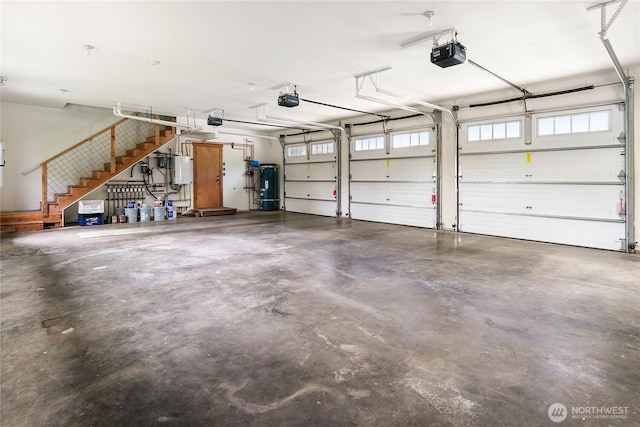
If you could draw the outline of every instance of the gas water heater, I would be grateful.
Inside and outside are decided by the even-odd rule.
[[[278,166],[275,164],[260,164],[260,209],[266,211],[279,210],[279,205],[278,172]]]

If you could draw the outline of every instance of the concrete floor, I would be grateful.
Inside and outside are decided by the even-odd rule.
[[[640,425],[640,257],[635,255],[380,224],[275,212],[257,212],[170,222],[71,228],[2,236],[1,339],[2,426],[195,426],[210,425],[271,426],[542,426],[546,425],[611,426]],[[547,412],[552,403],[563,403],[569,414],[563,423],[552,422]],[[590,407],[618,407],[616,418],[603,419],[584,413]]]

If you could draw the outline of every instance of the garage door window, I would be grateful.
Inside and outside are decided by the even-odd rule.
[[[292,158],[293,157],[304,157],[308,154],[307,153],[306,145],[295,145],[297,146],[292,146],[288,147],[287,152],[288,157]]]
[[[392,137],[392,147],[395,148],[416,147],[421,146],[425,146],[429,145],[429,133],[425,131],[423,132],[414,132],[410,133],[394,134]]]
[[[355,151],[363,151],[380,150],[384,149],[384,136],[374,136],[370,137],[355,139],[354,143],[354,147]]]
[[[334,150],[334,144],[332,143],[319,143],[315,144],[311,144],[311,155],[333,154]]]
[[[509,121],[511,122],[488,123],[486,124],[467,126],[467,141],[470,142],[495,140],[516,138],[520,138],[521,134],[521,125],[520,121]]]
[[[606,131],[610,130],[610,120],[609,111],[597,111],[595,112],[539,118],[537,121],[537,136],[545,136],[578,133]]]

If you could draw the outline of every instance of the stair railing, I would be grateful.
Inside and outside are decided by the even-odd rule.
[[[161,125],[127,119],[123,119],[94,134],[41,163],[42,179],[42,196],[41,209],[44,217],[49,216],[49,203],[53,203],[56,198],[56,194],[66,194],[70,185],[78,184],[81,178],[91,178],[94,170],[103,170],[106,163],[110,163],[110,171],[113,175],[116,171],[116,159],[117,153],[123,153],[127,150],[134,148],[138,143],[143,142],[150,136],[154,136],[156,145],[160,145]]]

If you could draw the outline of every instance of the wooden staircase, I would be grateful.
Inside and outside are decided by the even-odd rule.
[[[161,146],[173,139],[175,135],[172,128],[160,130],[159,135],[150,137],[144,142],[137,144],[136,148],[127,150],[125,156],[115,156],[111,163],[104,163],[102,170],[94,170],[91,177],[87,177],[81,178],[79,185],[72,185],[68,186],[68,191],[64,194],[55,194],[55,201],[47,201],[46,211],[49,215],[62,212],[62,210],[81,199],[116,176],[155,151]]]
[[[124,155],[116,156],[116,127],[128,119],[125,119],[97,133],[42,163],[42,195],[41,210],[36,211],[0,212],[0,232],[30,231],[41,230],[48,228],[61,227],[63,210],[84,197],[119,174],[154,152],[175,137],[174,128],[155,125],[155,134],[133,148],[126,151]],[[47,165],[53,160],[65,154],[102,134],[110,132],[111,148],[110,162],[102,165],[104,169],[92,171],[92,176],[80,178],[80,182],[67,187],[67,192],[63,194],[54,194],[55,201],[48,200],[48,184]]]

